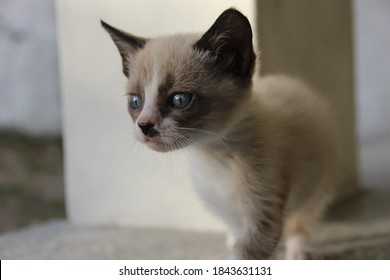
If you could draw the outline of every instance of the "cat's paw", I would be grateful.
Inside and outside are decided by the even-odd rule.
[[[320,255],[315,254],[314,251],[310,245],[310,244],[309,240],[307,236],[303,234],[299,234],[288,238],[286,244],[286,259],[291,260],[312,260],[321,259]]]
[[[300,251],[292,252],[288,252],[286,255],[286,259],[291,260],[317,260],[322,259],[321,257],[316,254],[311,250],[302,250]]]
[[[236,242],[236,238],[230,233],[229,232],[226,236],[226,238],[225,243],[228,249],[228,250],[232,251],[234,247],[234,245]]]

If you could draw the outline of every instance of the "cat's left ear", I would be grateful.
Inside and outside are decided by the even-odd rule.
[[[101,19],[101,24],[103,27],[109,34],[113,40],[117,47],[119,51],[122,58],[123,73],[127,77],[129,77],[129,67],[133,56],[138,50],[142,49],[147,41],[147,39],[139,37],[133,35],[113,27],[108,24]]]
[[[251,78],[253,73],[256,57],[253,49],[252,40],[252,30],[248,19],[241,13],[235,9],[231,8],[223,12],[207,32],[202,36],[200,40],[195,43],[194,48],[201,51],[210,52],[210,54],[216,58],[216,62],[218,66],[221,66],[224,71],[235,74],[243,78]]]

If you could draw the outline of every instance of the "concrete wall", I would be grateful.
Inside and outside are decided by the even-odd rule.
[[[191,1],[169,0],[165,1],[145,0],[130,1],[124,0],[109,1],[101,0],[58,0],[57,5],[60,42],[61,71],[65,150],[67,214],[72,222],[82,224],[129,225],[186,228],[206,230],[222,230],[221,224],[206,211],[191,189],[187,173],[187,158],[181,153],[160,154],[150,150],[135,141],[132,134],[132,122],[126,110],[127,102],[124,95],[125,79],[121,72],[121,59],[113,42],[100,25],[99,19],[103,19],[113,25],[133,33],[145,36],[153,36],[187,31],[205,32],[224,9],[233,6],[239,7],[253,22],[254,16],[253,0],[210,1],[206,0]]]
[[[54,2],[50,0],[0,0],[0,129],[14,129],[37,135],[46,134],[61,135],[61,123],[60,100],[58,77],[56,33],[54,11]]]
[[[356,188],[357,184],[356,136],[353,50],[353,29],[351,1],[327,0],[296,0],[292,1],[286,0],[258,0],[258,27],[260,43],[262,50],[262,57],[261,74],[283,73],[298,77],[307,82],[330,101],[344,142],[345,159],[346,161],[343,173],[346,177],[345,187],[343,189],[349,192]]]

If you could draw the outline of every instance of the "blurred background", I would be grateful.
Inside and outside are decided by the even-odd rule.
[[[97,20],[101,17],[126,30],[140,29],[142,22],[138,21],[137,27],[130,26],[124,13],[115,18],[115,13],[121,10],[121,1],[112,1],[108,4],[103,1],[88,1],[79,7],[79,1],[58,1],[56,6],[53,0],[0,0],[0,233],[49,219],[65,217],[65,198],[63,164],[63,124],[68,124],[67,137],[73,138],[70,123],[76,121],[62,111],[60,93],[71,90],[67,47],[71,43],[72,33],[78,26],[72,26],[72,16],[86,16],[89,6],[100,11],[85,20],[88,25],[96,27],[95,33],[99,35],[97,42],[103,42],[104,48],[97,45],[95,50],[91,52],[95,60],[112,60],[114,66],[105,72],[100,69],[96,70],[110,76],[116,85],[110,94],[121,94],[122,78],[112,78],[121,74],[116,50],[100,28]],[[390,171],[390,82],[390,34],[388,30],[390,23],[390,0],[356,0],[343,2],[339,10],[328,10],[349,22],[338,37],[346,40],[348,45],[342,45],[345,55],[338,57],[337,49],[332,49],[334,56],[325,58],[330,63],[339,63],[346,72],[328,74],[340,78],[347,77],[349,99],[348,112],[354,116],[349,128],[354,133],[359,164],[358,168],[362,185],[367,188],[380,185],[385,188],[390,188],[388,184]],[[263,4],[270,1],[254,1],[252,23],[259,33],[260,47],[262,38],[270,44],[264,46],[264,71],[269,73],[282,71],[272,56],[278,57],[285,50],[267,55],[266,49],[275,50],[271,44],[281,44],[275,31],[288,32],[280,23],[286,18],[281,16],[290,10],[286,1],[275,1],[273,5]],[[149,2],[151,14],[159,14],[162,9],[166,13],[175,7],[173,0],[162,7]],[[316,87],[325,88],[335,81],[321,82],[328,77],[326,72],[317,71],[322,78],[316,81],[315,74],[310,82]],[[74,180],[72,165],[80,163],[76,157],[69,156],[67,184],[77,185]],[[314,43],[304,37],[287,38],[290,42],[283,42],[297,47]],[[208,18],[215,18],[223,9],[216,4]],[[148,20],[148,4],[144,4],[139,17]],[[69,139],[65,156],[70,151],[75,154],[74,141]],[[336,6],[338,1],[310,1],[319,5],[316,10],[321,12],[321,3],[332,2]],[[334,47],[331,35],[327,44],[323,43],[323,48]],[[299,76],[303,73],[293,67],[286,70]],[[59,62],[62,58],[63,72],[60,84]],[[192,12],[194,20],[201,11],[200,7]],[[74,202],[75,192],[68,193],[67,197]],[[75,217],[78,213],[68,209],[70,216]],[[175,31],[185,31],[177,23]],[[303,14],[311,13],[310,9],[298,11]],[[254,20],[255,8],[259,11],[257,20]],[[148,22],[150,30],[157,22]],[[100,110],[98,114],[107,114],[107,110]],[[201,26],[210,26],[212,19]],[[95,77],[89,72],[91,84]],[[80,39],[88,41],[85,33]],[[73,78],[74,85],[81,82]],[[190,17],[191,11],[186,11],[186,16]],[[263,22],[273,22],[264,27]],[[336,92],[341,98],[344,92]],[[143,1],[133,1],[134,5]],[[70,102],[65,109],[70,110]],[[351,58],[345,62],[344,57]]]
[[[0,233],[47,220],[53,218],[65,217],[61,117],[61,113],[56,22],[54,1],[48,0],[0,0]]]

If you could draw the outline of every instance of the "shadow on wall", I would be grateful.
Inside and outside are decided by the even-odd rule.
[[[359,194],[353,196],[335,205],[334,206],[326,217],[326,222],[344,222],[347,220],[351,222],[357,222],[361,223],[364,222],[367,226],[371,223],[374,223],[380,221],[386,221],[390,220],[390,190],[382,188],[378,188],[367,186],[370,187]]]
[[[61,140],[58,138],[34,138],[2,132],[0,138],[0,233],[31,225],[54,218],[65,218],[65,213],[64,196],[62,155]]]

